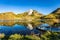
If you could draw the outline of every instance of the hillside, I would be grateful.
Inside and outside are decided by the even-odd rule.
[[[60,8],[57,8],[57,9],[49,14],[42,17],[44,20],[45,18],[46,23],[52,24],[50,25],[57,23],[55,24],[60,23]]]
[[[29,12],[30,11],[26,12],[16,15],[19,17],[24,19],[25,20],[29,20],[40,19],[41,16],[44,16],[42,14],[37,12],[38,11],[33,10],[33,13],[32,11],[30,15],[29,16]]]
[[[6,12],[4,13],[0,13],[0,25],[13,25],[14,23],[14,21],[12,21],[16,19],[16,15],[12,12]]]
[[[6,12],[4,13],[0,13],[0,20],[13,20],[17,17],[16,16],[13,12]]]

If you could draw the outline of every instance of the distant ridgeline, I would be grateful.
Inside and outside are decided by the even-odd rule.
[[[30,9],[29,11],[23,13],[17,14],[12,13],[14,12],[10,12],[0,13],[0,24],[2,25],[5,24],[3,25],[8,24],[6,25],[10,24],[8,25],[21,22],[32,22],[38,20],[39,20],[44,23],[49,23],[47,24],[54,25],[52,24],[56,25],[54,24],[60,24],[60,8],[57,8],[56,10],[51,13],[47,15],[44,15],[40,13],[35,10]]]

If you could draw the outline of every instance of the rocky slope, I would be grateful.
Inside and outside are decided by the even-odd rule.
[[[42,17],[44,20],[45,18],[46,23],[53,24],[57,23],[55,24],[60,23],[60,8],[57,8],[57,9],[49,14]]]

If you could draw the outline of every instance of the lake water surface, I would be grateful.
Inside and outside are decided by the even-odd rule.
[[[4,26],[0,25],[0,33],[4,33],[5,35],[9,35],[17,33],[18,34],[27,35],[31,34],[31,31],[35,32],[33,33],[36,34],[40,33],[40,30],[37,30],[40,29],[42,30],[55,32],[60,32],[60,28],[54,27],[49,27],[49,25],[47,24],[42,24],[44,25],[41,24],[37,25],[37,26],[33,24],[31,24],[33,28],[32,30],[28,29],[26,24],[26,27],[24,23],[22,26],[21,24],[17,25],[19,24],[16,24],[12,26],[6,26],[2,25]],[[37,27],[38,29],[36,29]]]
[[[29,30],[26,26],[22,25],[14,24],[16,25],[10,26],[0,26],[0,33],[3,33],[7,35],[14,34],[15,34],[15,33],[24,35],[29,34],[27,35],[31,34],[31,30]],[[34,33],[38,33],[39,31],[35,29],[33,29]]]

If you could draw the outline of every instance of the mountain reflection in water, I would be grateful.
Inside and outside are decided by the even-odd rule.
[[[3,33],[7,35],[15,34],[15,33],[23,35],[27,35],[31,34],[31,30],[28,29],[27,26],[15,24],[16,25],[10,26],[0,26],[0,33]],[[34,33],[38,33],[39,31],[35,29],[33,29]]]
[[[0,33],[5,33],[3,34],[9,35],[17,33],[18,34],[27,35],[31,34],[31,30],[32,32],[33,30],[34,34],[39,34],[40,32],[41,29],[42,30],[51,31],[55,32],[53,31],[58,32],[60,31],[60,28],[55,27],[57,28],[55,28],[50,26],[51,25],[45,24],[44,24],[38,21],[39,22],[33,21],[35,22],[18,22],[13,24],[12,22],[12,25],[8,26],[10,25],[3,25],[5,24],[1,25],[0,26]],[[37,29],[35,28],[39,28]],[[39,31],[38,29],[39,29],[40,29]],[[7,24],[8,24],[8,23],[7,22]]]

